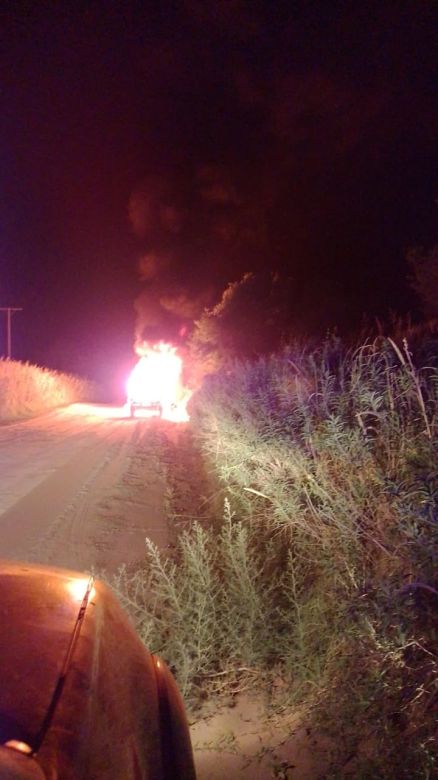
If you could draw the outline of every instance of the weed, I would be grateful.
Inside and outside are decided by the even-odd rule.
[[[121,572],[116,584],[148,644],[168,658],[187,694],[196,699],[216,690],[232,691],[247,680],[265,679],[271,672],[283,676],[290,701],[300,701],[309,707],[315,725],[333,735],[339,748],[330,777],[433,778],[438,771],[434,713],[438,695],[438,638],[435,615],[438,604],[438,493],[436,432],[438,405],[438,371],[433,360],[424,368],[417,363],[407,344],[381,338],[348,349],[333,337],[317,348],[290,346],[279,354],[250,363],[236,363],[228,373],[209,376],[192,401],[192,430],[203,454],[205,466],[228,496],[222,520],[205,529],[195,524],[180,537],[175,558],[165,560],[149,542],[144,569],[135,576]]]
[[[96,393],[96,389],[93,383],[75,376],[8,359],[0,359],[0,419],[7,420],[20,418],[33,415],[61,406],[70,404],[77,401],[92,400]]]

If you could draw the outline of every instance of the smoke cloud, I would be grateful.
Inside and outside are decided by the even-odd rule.
[[[432,107],[429,89],[431,47],[410,45],[413,39],[427,43],[428,8],[396,16],[376,1],[366,17],[347,9],[336,12],[308,6],[294,13],[289,4],[280,4],[274,15],[271,4],[251,5],[243,0],[219,0],[213,5],[194,0],[183,0],[184,34],[171,50],[162,39],[143,57],[145,72],[153,75],[147,102],[154,126],[147,138],[155,152],[149,174],[139,182],[129,201],[129,219],[139,247],[138,273],[143,290],[136,303],[138,336],[146,338],[158,332],[187,332],[204,307],[216,304],[227,284],[266,268],[294,278],[301,301],[310,301],[308,318],[316,317],[325,306],[334,325],[382,309],[398,283],[389,269],[383,279],[381,268],[399,265],[404,243],[410,240],[409,227],[421,213],[412,184],[423,178],[415,158],[415,148],[430,149]],[[400,161],[403,160],[404,196],[400,196]],[[406,76],[411,78],[410,92],[405,92]],[[420,188],[423,205],[429,196]],[[376,294],[376,276],[382,284]]]
[[[174,170],[164,175],[147,177],[132,194],[128,211],[132,229],[143,249],[138,261],[138,274],[143,290],[134,305],[137,313],[136,328],[136,342],[168,339],[174,342],[181,339],[181,333],[188,334],[194,322],[206,307],[213,305],[230,279],[239,278],[249,265],[253,267],[261,264],[265,238],[263,210],[255,200],[248,186],[244,187],[228,166],[211,163],[191,166],[182,177],[180,170]]]

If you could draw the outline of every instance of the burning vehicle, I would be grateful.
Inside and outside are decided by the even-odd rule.
[[[188,420],[185,408],[190,393],[184,389],[182,382],[182,359],[178,354],[175,346],[162,342],[150,346],[145,344],[139,351],[140,356],[127,381],[127,406],[131,417],[135,416],[136,410],[143,410],[159,416],[178,421]]]
[[[0,641],[0,777],[9,780],[119,780],[126,778],[141,780],[196,780],[188,727],[182,700],[172,675],[163,660],[147,652],[112,592],[107,586],[92,577],[61,569],[5,561],[0,563],[0,585],[2,596],[2,630]]]

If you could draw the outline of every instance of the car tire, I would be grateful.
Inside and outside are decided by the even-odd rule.
[[[163,766],[162,780],[196,780],[196,774],[188,724],[185,715],[184,705],[175,681],[168,667],[156,656],[152,654],[157,688],[159,711],[159,728]]]

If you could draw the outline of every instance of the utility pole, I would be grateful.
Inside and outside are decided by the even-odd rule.
[[[11,357],[11,324],[12,314],[18,311],[22,311],[22,308],[12,307],[0,307],[0,311],[3,311],[7,313],[7,358],[10,359]]]

